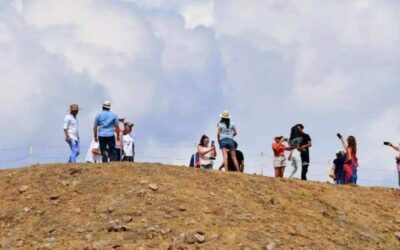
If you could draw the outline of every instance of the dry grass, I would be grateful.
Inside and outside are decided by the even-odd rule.
[[[266,249],[274,243],[276,249],[400,249],[400,243],[394,234],[400,230],[400,207],[398,191],[391,189],[344,186],[277,179],[239,174],[199,170],[150,164],[108,164],[104,165],[48,165],[0,172],[0,243],[3,249],[193,249]],[[205,236],[205,242],[189,244],[196,232]],[[149,184],[157,184],[158,190],[151,190]]]

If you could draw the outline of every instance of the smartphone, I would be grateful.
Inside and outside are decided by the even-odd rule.
[[[343,136],[339,133],[337,133],[337,136],[340,140],[342,137]]]
[[[215,142],[213,140],[211,143],[212,148],[213,147],[215,147]]]
[[[386,146],[390,146],[392,144],[389,142],[384,142],[383,144]]]

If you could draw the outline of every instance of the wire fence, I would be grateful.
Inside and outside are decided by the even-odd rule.
[[[69,155],[69,149],[67,145],[39,145],[34,145],[4,148],[0,148],[0,168],[21,167],[35,164],[56,163],[62,163],[66,162]],[[136,155],[135,159],[137,162],[160,163],[177,165],[182,166],[188,166],[191,156],[196,150],[195,144],[189,145],[163,145],[135,144]],[[391,170],[380,168],[369,168],[361,167],[359,173],[359,184],[369,186],[387,186],[392,187],[397,186],[398,176],[397,170]],[[273,159],[272,153],[265,154],[264,152],[256,153],[253,151],[244,152],[245,158],[245,173],[254,174],[265,176],[274,176],[274,169],[272,165]],[[329,171],[331,167],[331,161],[316,160],[311,162],[308,176],[310,180],[326,182],[331,180],[329,177]],[[82,150],[80,159],[84,158],[85,154],[84,149],[88,149],[90,145],[81,145]],[[363,178],[364,175],[369,177],[379,175],[383,178],[372,179]],[[219,167],[222,163],[222,159],[218,160],[215,165]],[[286,172],[291,172],[291,167],[289,163]],[[390,183],[381,179],[391,179]],[[302,171],[299,168],[297,175]]]

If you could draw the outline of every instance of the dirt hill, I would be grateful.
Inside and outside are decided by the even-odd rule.
[[[400,242],[396,235],[400,230],[400,207],[398,191],[391,189],[344,186],[288,180],[280,180],[263,177],[148,164],[109,164],[105,165],[47,165],[0,172],[0,242],[2,249],[187,249],[225,249],[230,250],[269,249],[400,249]]]

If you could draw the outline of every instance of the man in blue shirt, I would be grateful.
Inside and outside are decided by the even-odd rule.
[[[115,135],[117,135],[117,140],[120,140],[120,132],[118,119],[117,115],[110,111],[111,107],[111,102],[106,100],[103,104],[103,110],[97,115],[95,119],[93,133],[94,131],[94,138],[96,142],[99,142],[100,148],[102,155],[102,162],[115,161],[116,157],[115,156],[115,151],[116,140]]]

